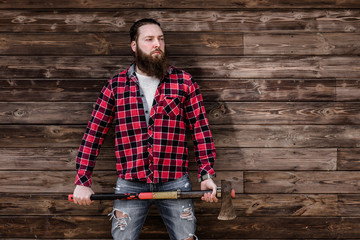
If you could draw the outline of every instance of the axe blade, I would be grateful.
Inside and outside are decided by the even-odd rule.
[[[220,220],[232,220],[236,218],[236,214],[232,203],[232,195],[234,195],[234,193],[231,187],[231,183],[230,181],[222,180],[221,183],[221,209],[218,218]]]

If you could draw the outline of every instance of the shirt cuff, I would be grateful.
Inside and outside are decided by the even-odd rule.
[[[212,179],[216,177],[215,175],[205,174],[206,175],[201,175],[199,179],[197,180],[200,182],[201,182],[208,179]]]

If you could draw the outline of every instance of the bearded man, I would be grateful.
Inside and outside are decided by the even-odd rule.
[[[76,160],[76,166],[77,172],[73,197],[76,204],[83,205],[91,205],[90,195],[95,194],[91,188],[91,177],[100,148],[112,122],[115,127],[115,148],[117,179],[115,193],[171,191],[191,191],[191,185],[189,180],[188,157],[188,151],[185,134],[187,126],[191,133],[194,144],[195,160],[198,166],[198,177],[201,184],[201,190],[213,190],[205,195],[201,199],[208,202],[217,202],[216,193],[217,188],[212,178],[216,175],[213,168],[215,157],[215,149],[213,141],[198,85],[188,73],[173,66],[169,66],[165,50],[164,35],[159,23],[152,19],[143,19],[134,23],[130,30],[131,48],[134,53],[135,61],[129,68],[110,79],[103,88],[97,101],[80,146]],[[150,207],[154,203],[159,211],[166,226],[171,239],[197,239],[195,234],[196,224],[193,201],[189,199],[177,200],[133,200],[125,201],[115,200],[113,211],[109,214],[112,219],[112,235],[115,240],[126,239],[133,240],[138,238]]]

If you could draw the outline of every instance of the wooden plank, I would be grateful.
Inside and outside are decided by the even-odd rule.
[[[340,215],[343,216],[354,216],[359,214],[360,213],[359,209],[360,203],[360,197],[356,194],[339,194],[338,199],[339,203],[338,210]]]
[[[232,126],[222,125],[212,125],[211,129],[215,143],[218,148],[247,147],[251,147],[282,148],[286,147],[295,148],[301,148],[306,147],[311,148],[315,147],[320,148],[331,148],[344,147],[342,148],[360,147],[360,126],[356,125],[259,125],[236,125]],[[0,125],[0,146],[24,148],[39,147],[66,147],[77,148],[81,142],[86,126],[64,125],[60,126],[54,125],[43,126],[35,125]],[[113,147],[113,141],[114,133],[111,129],[104,143],[104,147]],[[190,136],[187,142],[191,142]]]
[[[336,94],[336,100],[339,101],[360,101],[360,81],[358,80],[339,80],[337,81]]]
[[[234,57],[215,57],[198,56],[194,57],[172,57],[170,62],[174,65],[187,71],[192,74],[194,78],[232,78],[237,79],[262,78],[334,78],[338,77],[352,79],[360,77],[360,57],[350,56],[329,56],[291,57],[287,56],[273,57],[240,57],[234,62]],[[78,78],[82,79],[87,78],[109,78],[115,75],[116,73],[128,68],[132,60],[132,57],[107,56],[80,57],[18,56],[0,56],[0,78],[4,79],[33,78],[43,78],[47,79],[60,78]],[[118,62],[121,57],[122,61]]]
[[[360,53],[360,35],[352,33],[322,33],[300,34],[244,34],[244,54],[247,55],[351,55]]]
[[[248,80],[224,79],[203,79],[201,78],[196,80],[200,86],[204,101],[210,102],[227,101],[305,101],[335,101],[336,80],[326,79],[317,80],[313,79],[299,80],[301,79],[252,79]],[[95,102],[106,80],[79,80],[75,79],[65,80],[64,79],[54,80],[34,79],[36,80],[16,80],[0,80],[0,102],[24,102],[22,101],[34,102],[44,101],[49,102]],[[360,94],[360,90],[357,96],[354,91],[353,97],[356,99]],[[346,86],[347,91],[354,88]],[[346,96],[345,92],[344,90],[342,96]]]
[[[268,0],[233,0],[219,1],[213,0],[179,1],[169,0],[143,1],[139,2],[135,1],[128,1],[114,2],[110,0],[104,0],[100,3],[97,1],[67,0],[59,2],[55,0],[49,0],[45,2],[38,0],[28,0],[24,1],[18,0],[13,0],[10,2],[5,1],[0,4],[0,9],[11,9],[16,8],[20,9],[33,8],[48,8],[52,9],[57,8],[101,8],[99,9],[107,8],[112,9],[133,8],[137,9],[140,8],[157,8],[161,9],[163,8],[167,9],[178,8],[194,8],[207,9],[228,8],[232,9],[235,8],[256,9],[269,8],[267,9],[290,8],[360,8],[359,2],[355,0],[346,0],[342,1],[330,0],[315,1],[309,0],[304,0],[300,2],[294,1],[278,0],[274,5],[274,1]]]
[[[212,239],[244,239],[267,238],[270,236],[274,239],[296,239],[298,238],[305,239],[331,238],[329,239],[343,238],[348,239],[358,237],[358,226],[359,218],[347,218],[331,217],[327,218],[297,217],[281,217],[277,218],[267,217],[239,217],[234,220],[225,222],[219,222],[215,216],[199,216],[197,219],[197,236],[201,239],[211,238]],[[96,216],[87,217],[67,216],[48,216],[41,218],[36,216],[20,217],[5,216],[0,218],[0,230],[4,238],[10,237],[43,238],[50,238],[53,236],[64,238],[110,238],[110,224],[107,216],[100,217]],[[155,217],[147,219],[140,239],[167,239],[168,237],[160,217]]]
[[[96,102],[102,88],[108,79],[96,80],[62,80],[64,79],[56,80],[45,80],[41,79],[31,80],[0,80],[0,102],[14,102],[23,100],[29,102],[76,102]]]
[[[341,170],[360,170],[360,149],[356,148],[342,148],[338,149],[338,157],[337,155],[338,161],[338,169]]]
[[[334,194],[238,194],[236,198],[232,200],[233,205],[238,216],[257,217],[264,217],[268,216],[277,217],[294,217],[298,216],[307,217],[334,217],[338,216],[349,217],[359,217],[360,213],[358,209],[359,205],[359,194],[338,196]],[[67,201],[65,194],[20,194],[16,193],[12,194],[6,193],[2,195],[2,208],[0,208],[0,216],[4,215],[19,216],[30,216],[61,215],[84,216],[106,215],[112,211],[113,207],[113,201],[96,201],[89,206],[81,206],[73,204]],[[209,215],[217,215],[221,207],[221,203],[206,203],[197,199],[194,202],[196,216]],[[157,209],[153,207],[149,211],[149,216],[159,216]]]
[[[244,172],[245,189],[245,193],[348,193],[358,193],[360,188],[359,179],[360,175],[360,171],[353,171],[350,173],[346,171],[320,172],[321,171],[313,172],[306,171],[302,172],[281,172],[277,171],[261,172],[254,171],[254,172]]]
[[[216,125],[211,127],[214,136],[215,146],[222,147],[313,147],[315,146],[320,148],[339,147],[359,147],[359,139],[357,139],[360,133],[360,126],[351,126],[321,125],[319,126],[303,125],[244,125],[224,126]]]
[[[274,32],[279,33],[316,32],[340,32],[344,33],[353,32],[359,32],[360,26],[359,9],[356,9],[354,4],[348,9],[335,9],[336,5],[332,5],[332,9],[293,9],[256,9],[256,11],[251,11],[241,8],[229,9],[231,10],[218,9],[213,6],[206,4],[214,9],[210,11],[201,9],[179,9],[180,4],[176,4],[176,9],[169,9],[162,11],[151,9],[136,8],[136,11],[124,9],[124,7],[118,8],[114,7],[114,2],[112,1],[110,10],[104,11],[94,9],[85,11],[75,11],[71,8],[67,9],[54,9],[53,7],[46,9],[42,1],[42,9],[32,10],[21,10],[17,9],[7,10],[0,10],[0,32],[14,33],[69,32],[128,32],[132,24],[140,18],[149,17],[157,19],[161,24],[165,32],[221,32],[225,33],[234,32],[246,32],[255,33]],[[278,8],[278,4],[270,4],[276,8]],[[32,6],[28,5],[21,3],[22,6]]]
[[[216,148],[216,152],[215,171],[235,171],[258,170],[337,170],[337,148],[246,148]],[[19,170],[28,171],[70,171],[75,169],[75,157],[77,153],[77,148],[0,148],[0,170],[13,171]],[[97,159],[95,171],[102,170],[106,170],[110,171],[115,169],[115,156],[113,148],[107,148],[103,147]],[[194,153],[189,146],[189,165],[191,170],[197,171],[197,166],[194,160]],[[343,169],[347,171],[352,169]]]
[[[2,183],[0,190],[0,193],[19,193],[19,191],[26,193],[62,193],[69,194],[73,192],[76,172],[74,171],[23,171],[0,171]],[[93,182],[92,187],[96,193],[113,193],[114,191],[113,187],[115,186],[117,177],[115,170],[110,171],[94,171]],[[220,186],[220,181],[223,179],[227,179],[233,181],[233,187],[237,193],[243,193],[243,172],[237,171],[217,171],[217,179],[214,179],[215,183]],[[196,171],[189,174],[193,190],[200,190],[200,184],[198,180]],[[19,182],[30,183],[32,184],[26,186],[26,189]]]
[[[337,124],[341,125],[350,124],[360,124],[360,103],[325,103],[311,102],[301,103],[297,102],[291,103],[266,102],[252,103],[251,102],[239,103],[226,102],[220,103],[212,103],[204,102],[208,118],[211,125],[216,125],[263,124]],[[0,124],[87,124],[90,118],[93,109],[94,103],[80,103],[76,102],[64,103],[38,102],[0,103]]]
[[[6,170],[15,171],[19,170],[26,171],[68,171],[75,170],[75,158],[79,148],[54,148],[0,148],[0,170]],[[114,148],[107,148],[102,148],[98,157],[95,170],[98,171],[108,171],[116,169],[116,164]]]
[[[112,56],[116,56],[133,55],[129,43],[129,34],[109,33],[62,34],[21,34],[17,33],[15,34],[0,34],[1,44],[0,55],[33,55],[38,56],[42,55],[51,56],[97,56],[101,55]],[[170,33],[166,35],[166,51],[171,55],[213,55],[243,55],[243,37],[241,33],[235,34],[227,34],[225,39],[223,34],[215,33],[196,33],[192,34],[184,33],[180,33],[174,34]]]
[[[64,124],[87,124],[90,118],[93,109],[94,103],[55,103],[43,102],[30,103],[24,102],[22,103],[0,103],[0,124],[53,124],[57,125]]]
[[[337,124],[341,125],[350,124],[360,124],[360,103],[320,103],[316,102],[296,103],[282,103],[274,102],[252,103],[247,102],[243,103],[238,103],[224,102],[222,103],[205,103],[205,106],[210,124],[227,124],[231,125],[244,124]]]

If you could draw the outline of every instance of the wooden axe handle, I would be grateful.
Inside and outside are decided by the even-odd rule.
[[[178,191],[156,192],[150,192],[132,193],[110,194],[92,194],[90,197],[91,200],[130,200],[139,199],[143,200],[148,199],[181,199],[200,198],[206,193],[210,193],[213,191],[182,191]],[[221,198],[221,190],[222,189],[218,188],[217,195],[218,198]],[[71,194],[67,196],[69,201],[73,201],[73,194]],[[232,190],[231,195],[232,198],[235,198],[235,192],[236,191]]]

